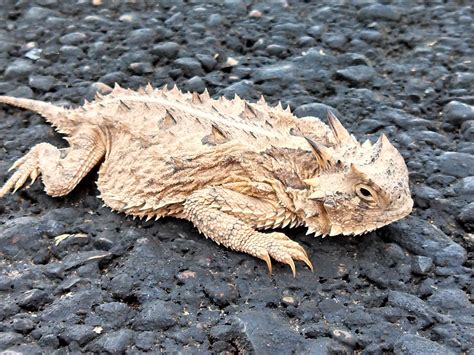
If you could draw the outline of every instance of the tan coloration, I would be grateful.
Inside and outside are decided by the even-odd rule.
[[[369,141],[361,145],[346,131],[337,118],[329,114],[329,127],[313,116],[298,119],[280,105],[270,108],[262,97],[257,103],[250,103],[239,98],[214,100],[207,94],[184,94],[176,88],[156,90],[149,85],[137,91],[122,89],[118,85],[106,96],[98,94],[94,101],[76,109],[65,109],[37,101],[0,96],[0,102],[32,110],[41,114],[61,132],[67,135],[71,147],[61,150],[45,143],[36,146],[11,167],[18,169],[0,190],[0,197],[21,187],[29,177],[33,180],[41,174],[47,193],[53,196],[65,195],[102,159],[98,182],[101,198],[114,210],[145,219],[173,216],[190,220],[207,237],[225,246],[264,259],[271,271],[271,259],[287,263],[295,273],[294,260],[301,260],[312,268],[304,248],[281,233],[263,233],[258,230],[280,227],[307,226],[308,234],[327,235],[364,233],[406,216],[412,209],[406,165],[398,152],[383,135],[373,146]]]

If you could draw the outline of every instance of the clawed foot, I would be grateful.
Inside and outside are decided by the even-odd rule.
[[[21,158],[16,161],[15,162],[8,171],[13,171],[11,170],[17,169],[17,171],[11,176],[0,190],[0,198],[4,196],[11,191],[13,193],[23,186],[27,179],[30,178],[31,182],[28,186],[34,183],[34,182],[40,173],[38,166],[38,160],[36,152],[32,150]]]
[[[294,277],[296,277],[296,270],[294,260],[298,260],[303,261],[313,272],[313,266],[306,252],[302,246],[296,242],[291,240],[283,233],[274,232],[268,234],[267,243],[262,247],[260,249],[257,256],[266,262],[270,273],[272,273],[272,267],[271,258],[275,259],[275,260],[289,265],[292,271]]]

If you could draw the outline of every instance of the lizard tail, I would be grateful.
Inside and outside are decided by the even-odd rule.
[[[67,110],[65,108],[44,102],[40,101],[22,98],[17,98],[9,96],[0,96],[0,103],[2,103],[30,110],[39,114],[42,116],[61,133],[68,134],[74,126],[74,122],[68,120],[66,116]]]

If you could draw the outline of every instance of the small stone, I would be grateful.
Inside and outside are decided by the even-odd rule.
[[[409,355],[429,355],[436,354],[451,355],[456,354],[447,348],[437,343],[422,337],[415,335],[410,334],[406,334],[401,336],[399,340],[394,344],[394,353],[398,354]]]
[[[470,121],[467,121],[462,124],[461,129],[461,133],[466,142],[473,142],[474,140],[474,120]]]
[[[191,77],[196,76],[200,76],[204,75],[204,73],[200,62],[197,60],[193,58],[189,57],[183,57],[185,58],[180,58],[174,61],[174,64],[178,66],[183,72],[186,76]]]
[[[119,21],[123,22],[132,23],[139,23],[140,21],[140,17],[138,14],[132,13],[127,13],[125,14],[124,14],[119,17]]]
[[[122,326],[128,319],[131,313],[131,308],[127,304],[119,302],[110,302],[99,305],[95,310],[98,316],[102,319],[104,324],[108,327],[112,328],[116,328]]]
[[[157,337],[157,335],[152,331],[146,331],[138,334],[135,338],[135,343],[136,347],[142,350],[147,351],[152,349],[154,344]]]
[[[354,84],[361,84],[366,83],[372,80],[376,75],[376,71],[372,68],[368,66],[364,65],[357,65],[355,66],[351,66],[344,69],[339,70],[336,72],[337,76],[350,82]]]
[[[259,18],[263,16],[262,12],[256,9],[254,9],[250,11],[248,16],[254,18]]]
[[[124,353],[128,346],[133,343],[133,339],[134,331],[127,329],[122,329],[120,330],[103,335],[97,342],[97,344],[101,350],[109,353],[114,354]]]
[[[325,30],[325,26],[321,25],[315,25],[311,27],[310,27],[307,31],[308,34],[315,38],[319,38],[323,34]]]
[[[26,309],[32,310],[36,310],[38,309],[52,300],[51,295],[47,292],[43,290],[37,289],[34,289],[27,291],[22,294],[17,301],[18,305]]]
[[[184,84],[186,90],[192,92],[196,92],[200,93],[204,92],[205,88],[205,84],[203,80],[199,76],[195,76],[190,79]]]
[[[351,347],[355,347],[356,343],[357,345],[357,340],[355,336],[350,331],[343,329],[333,329],[331,333],[333,338],[333,339],[338,340],[338,341]]]
[[[213,27],[219,26],[222,22],[222,16],[219,14],[212,14],[208,17],[207,24],[208,26]]]
[[[278,24],[273,27],[273,31],[276,32],[280,32],[293,35],[297,35],[303,33],[305,30],[305,25],[301,23],[295,23],[287,22],[289,23]]]
[[[342,50],[346,44],[348,40],[346,36],[342,34],[338,34],[328,33],[327,34],[323,34],[322,38],[323,42],[324,43],[329,47],[333,49],[335,49]]]
[[[459,127],[465,122],[470,120],[474,120],[474,106],[469,105],[461,102],[455,101],[451,101],[445,106],[443,110],[443,114],[446,120],[447,121],[455,126]]]
[[[14,62],[7,66],[4,73],[4,79],[15,79],[17,80],[26,77],[30,74],[35,70],[35,66],[28,60],[22,59],[16,59]]]
[[[225,307],[234,302],[235,302],[238,297],[238,292],[235,286],[224,282],[215,282],[206,284],[204,291],[207,296],[216,304],[221,307]]]
[[[97,262],[106,258],[109,258],[112,254],[106,251],[101,251],[91,250],[93,251],[77,252],[72,254],[68,254],[63,260],[63,263],[66,270],[72,269],[90,262]]]
[[[76,341],[80,346],[83,346],[89,342],[93,339],[99,335],[94,331],[94,327],[90,325],[80,324],[74,324],[76,325],[69,326],[60,334],[60,338],[68,344],[72,342],[72,341]]]
[[[380,42],[383,38],[382,33],[376,30],[363,30],[359,32],[359,38],[366,42],[371,43],[375,43]]]
[[[357,17],[360,20],[377,20],[398,21],[400,18],[400,13],[395,7],[388,5],[377,4],[373,4],[363,8],[358,12]]]
[[[313,47],[316,43],[315,39],[313,37],[309,36],[302,36],[298,38],[297,43],[298,47],[302,48],[303,47]]]
[[[127,41],[129,44],[134,46],[146,44],[153,43],[156,33],[156,31],[152,29],[146,28],[141,28],[143,29],[138,29],[130,32],[129,37],[128,35]]]
[[[376,132],[382,128],[386,125],[383,121],[374,119],[365,119],[359,122],[359,128],[363,133],[367,134],[371,134]]]
[[[29,85],[30,87],[44,91],[49,91],[55,84],[55,78],[51,76],[35,75],[31,75],[29,78]]]
[[[147,330],[166,329],[171,327],[176,324],[175,314],[169,304],[163,301],[159,300],[154,300],[156,301],[149,302],[145,304],[140,312],[135,316],[134,325],[134,329],[139,330]]]
[[[141,75],[152,73],[154,72],[154,69],[151,63],[147,62],[140,62],[138,63],[131,63],[129,66],[130,69],[134,74]]]
[[[125,81],[125,74],[119,71],[118,72],[114,72],[108,73],[100,77],[98,81],[109,86],[114,86],[115,83],[119,83],[119,84]]]
[[[15,318],[12,325],[13,329],[18,332],[23,333],[27,333],[31,331],[35,326],[34,322],[32,320],[28,318]]]
[[[58,13],[52,10],[41,7],[35,6],[31,6],[26,12],[24,16],[24,19],[29,21],[33,21],[35,22],[43,20],[51,16],[56,16],[59,14]]]
[[[309,104],[305,104],[300,106],[294,110],[293,114],[298,117],[305,117],[310,116],[319,118],[324,120],[327,117],[329,110],[337,116],[340,116],[339,112],[334,108],[328,105],[320,103],[311,103]]]
[[[75,59],[84,57],[85,55],[81,48],[75,46],[65,45],[58,49],[62,56],[63,56],[69,59]]]
[[[244,1],[245,0],[225,0],[224,2],[224,6],[229,9],[233,11],[239,11],[241,12],[246,11],[246,5]]]
[[[80,32],[74,32],[63,36],[59,38],[60,43],[67,45],[75,45],[79,44],[83,42],[87,39],[87,37],[84,33]]]
[[[415,274],[424,275],[428,273],[431,269],[433,265],[433,261],[430,257],[420,256],[415,256],[412,260],[412,265],[411,263],[412,271]]]
[[[445,152],[438,157],[438,165],[441,172],[445,174],[461,178],[474,175],[474,155],[466,153],[452,152]]]
[[[438,307],[443,310],[448,309],[467,309],[470,305],[469,299],[464,291],[457,289],[438,289],[429,297],[428,301],[429,303]]]
[[[284,54],[288,49],[287,47],[281,45],[275,44],[271,44],[267,46],[266,50],[269,55],[276,56],[280,56]]]
[[[262,81],[278,79],[279,80],[293,80],[294,78],[295,66],[290,63],[285,63],[281,64],[269,65],[256,69],[253,74],[254,81],[257,83]]]
[[[387,227],[387,237],[409,251],[418,255],[426,256],[432,258],[437,266],[458,266],[463,264],[467,257],[466,250],[460,245],[456,243],[448,236],[431,224],[424,220],[413,217],[409,217],[396,222]]]
[[[33,98],[34,94],[30,87],[24,86],[20,86],[18,87],[12,91],[8,92],[7,95],[10,96],[22,98],[26,98],[30,99]]]
[[[250,99],[257,96],[257,93],[254,87],[252,82],[248,80],[242,80],[231,85],[219,91],[217,95],[222,95],[228,98],[233,98],[237,93],[241,98]]]
[[[412,195],[417,206],[422,208],[426,208],[430,206],[434,202],[439,199],[442,198],[442,194],[437,190],[425,185],[419,185],[414,187]]]
[[[463,207],[463,208],[457,217],[458,221],[463,225],[466,230],[466,231],[470,232],[474,230],[474,201]]]
[[[215,67],[217,63],[216,59],[209,55],[203,54],[197,54],[196,57],[199,61],[204,69],[208,72],[212,71]]]
[[[433,318],[433,313],[425,302],[416,296],[407,293],[396,291],[389,291],[388,296],[388,305],[400,308],[412,313],[422,318],[426,321],[431,322]]]
[[[4,331],[0,333],[0,351],[3,350],[7,349],[10,347],[23,340],[23,336],[20,334],[12,332]]]

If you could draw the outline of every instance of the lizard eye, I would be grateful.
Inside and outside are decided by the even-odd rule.
[[[359,198],[368,203],[372,203],[376,202],[376,194],[374,190],[369,186],[364,184],[357,184],[355,187],[355,192]]]

